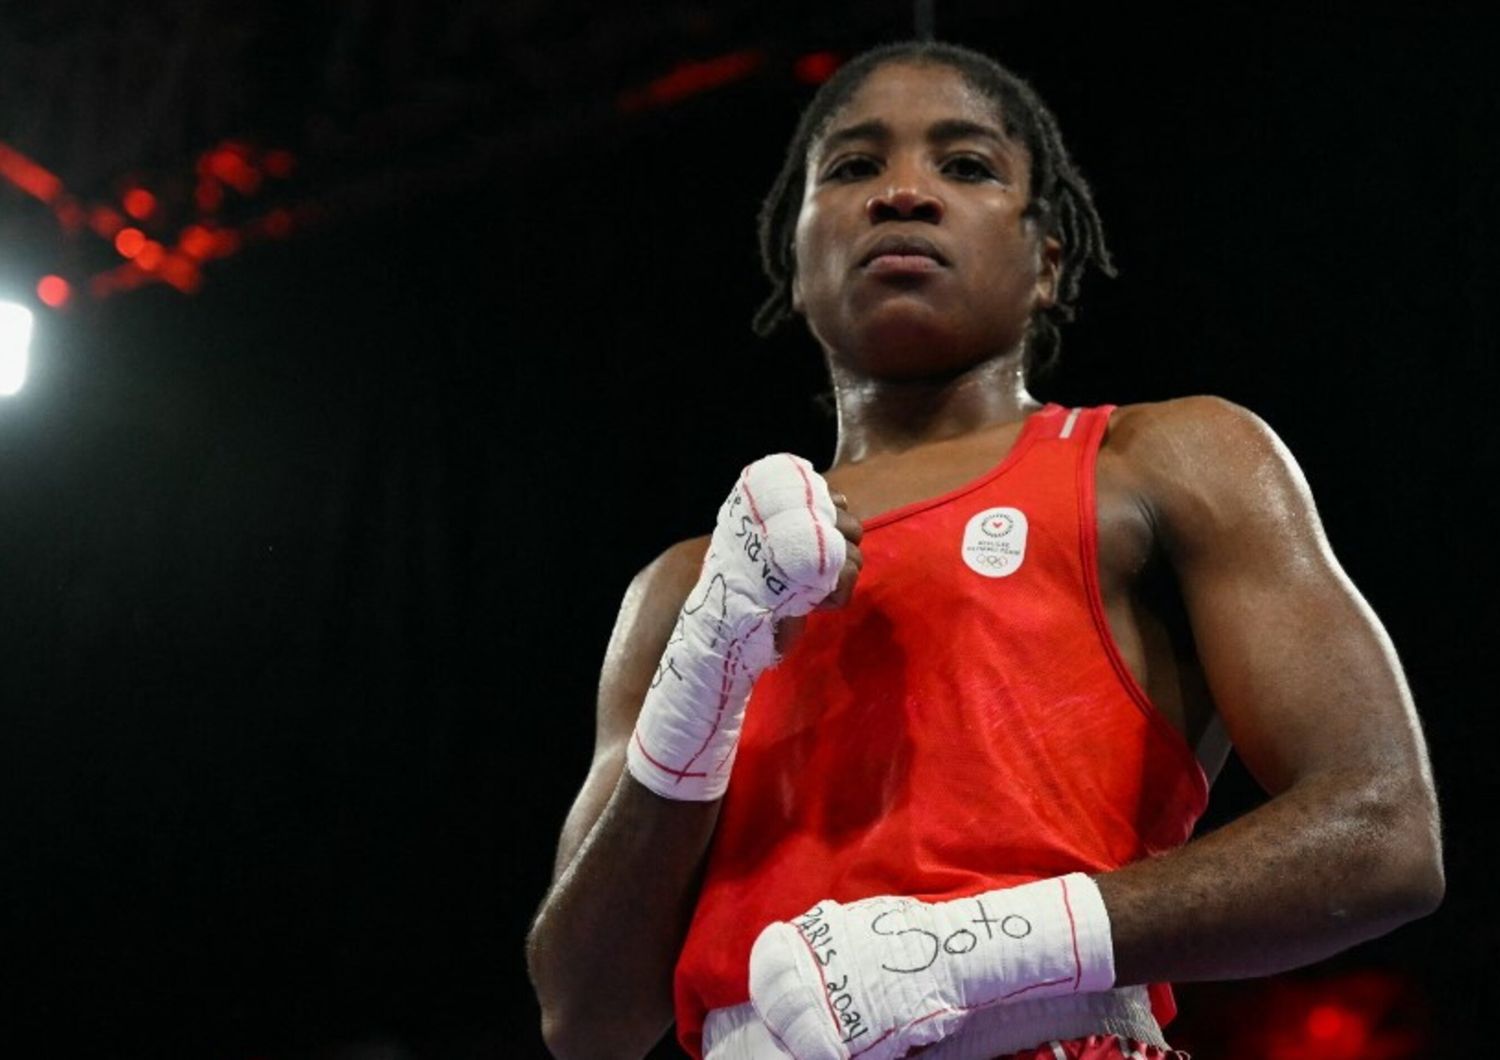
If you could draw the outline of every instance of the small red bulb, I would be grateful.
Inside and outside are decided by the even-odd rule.
[[[144,188],[137,187],[127,191],[123,197],[123,205],[126,213],[139,221],[145,221],[155,212],[157,203],[155,196]]]
[[[36,289],[38,299],[48,306],[55,309],[60,308],[67,303],[71,295],[71,288],[68,282],[60,276],[48,274],[38,281]]]

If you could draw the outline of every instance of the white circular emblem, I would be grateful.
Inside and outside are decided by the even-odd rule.
[[[1007,576],[1015,572],[1024,560],[1029,525],[1024,513],[1014,507],[998,507],[981,511],[972,516],[965,528],[961,551],[962,557],[969,568],[986,577],[995,578]]]

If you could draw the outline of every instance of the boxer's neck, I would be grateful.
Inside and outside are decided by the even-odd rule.
[[[1027,392],[1022,357],[1018,353],[986,361],[957,376],[939,380],[888,380],[859,375],[836,363],[830,367],[836,404],[838,434],[833,467],[855,463],[877,456],[903,452],[928,443],[951,439],[990,427],[1020,420],[1042,406]]]

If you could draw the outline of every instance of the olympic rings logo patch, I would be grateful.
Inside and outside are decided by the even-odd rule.
[[[997,578],[1012,575],[1024,562],[1029,527],[1025,514],[1015,507],[998,507],[983,510],[971,517],[965,528],[961,549],[962,559],[969,568],[984,577]]]

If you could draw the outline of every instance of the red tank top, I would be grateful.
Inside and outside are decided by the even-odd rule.
[[[1121,658],[1107,625],[1097,579],[1094,466],[1112,406],[1072,411],[1051,404],[1029,417],[1009,454],[989,473],[940,497],[908,505],[865,522],[864,565],[851,603],[840,611],[814,613],[793,651],[755,685],[695,912],[676,970],[675,999],[680,1041],[698,1057],[705,1013],[748,1001],[747,964],[752,942],[765,924],[797,915],[824,898],[846,901],[888,893],[938,901],[1076,871],[1106,871],[1184,843],[1207,800],[1208,783],[1190,747],[1149,701]],[[1158,1020],[1172,1016],[1170,991],[1152,990]]]

